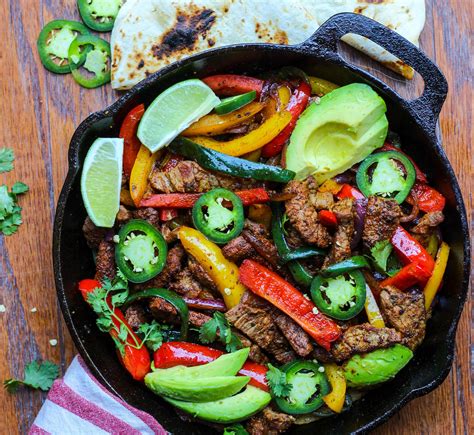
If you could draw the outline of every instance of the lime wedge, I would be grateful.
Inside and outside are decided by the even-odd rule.
[[[96,226],[109,228],[113,227],[117,213],[119,209],[122,172],[123,146],[123,139],[115,138],[97,138],[90,148],[85,159],[81,179],[81,191],[83,200],[88,214],[92,221]]]
[[[210,112],[216,106],[220,103],[219,99],[209,87],[203,82],[197,79],[190,79],[176,84],[167,89],[158,96],[147,109],[139,125],[137,135],[141,142],[153,153],[167,145],[191,124]]]

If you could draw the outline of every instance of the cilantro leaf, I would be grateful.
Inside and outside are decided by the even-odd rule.
[[[0,151],[0,174],[2,173],[11,171],[13,168],[13,163],[14,159],[15,159],[13,150],[10,148],[1,148]]]
[[[17,195],[26,192],[29,188],[23,183],[18,182],[12,187],[12,192],[8,192],[8,188],[5,184],[0,186],[0,232],[7,236],[14,234],[18,229],[19,225],[23,222],[21,214],[22,208],[17,203]]]
[[[112,329],[113,325],[112,317],[108,317],[104,316],[96,319],[96,323],[98,327],[98,329],[102,332],[108,332]]]
[[[212,318],[201,326],[199,330],[199,338],[202,343],[207,344],[211,343],[215,341],[217,337],[217,333],[218,325],[216,319]]]
[[[125,343],[119,339],[117,338],[119,337],[112,336],[112,338],[114,342],[122,357],[125,355]]]
[[[24,380],[14,379],[8,379],[4,381],[4,387],[10,392],[15,392],[20,385],[24,385],[36,389],[40,389],[47,392],[51,387],[53,382],[59,375],[59,366],[49,361],[45,361],[41,363],[34,361],[25,366],[24,376]]]
[[[199,333],[199,337],[202,343],[207,344],[214,342],[217,338],[217,334],[219,333],[219,340],[225,345],[227,352],[233,352],[243,347],[240,340],[232,331],[231,327],[223,314],[219,312],[213,314],[213,318],[201,326]]]
[[[143,341],[150,350],[154,352],[160,348],[164,340],[166,333],[170,328],[167,326],[158,324],[156,321],[152,321],[149,325],[148,323],[141,324],[137,332],[143,336]],[[162,333],[165,332],[165,334]]]
[[[286,373],[280,370],[269,363],[266,378],[273,394],[276,397],[288,397],[289,393],[291,392],[292,386],[291,384],[287,383]]]
[[[1,185],[0,188],[0,219],[4,219],[7,215],[12,213],[14,208],[15,204],[14,198],[9,194],[8,189],[6,185]]]
[[[117,338],[123,342],[126,343],[126,342],[128,335],[128,329],[123,322],[120,325],[119,332]]]
[[[234,424],[234,425],[224,428],[224,430],[223,435],[247,435],[249,434],[247,430],[245,429],[243,425],[239,424]]]
[[[371,249],[371,256],[374,262],[377,269],[382,272],[387,272],[387,262],[390,255],[393,249],[393,247],[389,240],[384,240],[376,243]]]
[[[112,296],[111,301],[113,306],[118,306],[123,305],[128,298],[129,297],[129,293],[128,288],[120,292],[115,294]]]
[[[17,195],[25,193],[29,191],[29,187],[24,183],[20,182],[16,182],[12,187],[12,189],[11,189],[13,194]]]

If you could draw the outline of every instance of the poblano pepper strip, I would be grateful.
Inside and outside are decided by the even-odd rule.
[[[151,288],[133,294],[129,296],[124,305],[126,306],[138,300],[157,297],[171,304],[176,309],[181,320],[181,329],[180,340],[185,341],[187,338],[189,326],[189,312],[188,307],[184,300],[174,292],[170,290],[162,288]]]
[[[284,263],[294,260],[298,260],[305,259],[315,256],[323,256],[327,254],[327,251],[323,249],[311,247],[301,247],[280,256]]]
[[[81,17],[86,25],[93,30],[100,32],[107,32],[112,30],[116,18],[121,7],[124,2],[123,0],[78,0],[77,3]]]
[[[274,166],[253,162],[224,154],[202,146],[186,138],[180,137],[172,142],[169,146],[170,150],[175,153],[194,160],[202,167],[206,169],[215,171],[236,177],[252,179],[263,181],[270,181],[282,183],[287,183],[295,177],[295,172]]]

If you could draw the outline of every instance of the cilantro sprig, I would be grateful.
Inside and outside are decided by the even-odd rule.
[[[269,363],[266,378],[270,387],[272,394],[276,397],[287,397],[290,393],[292,388],[291,384],[287,382],[287,378],[286,373],[280,370]]]
[[[219,339],[226,348],[227,352],[233,352],[243,347],[240,340],[232,331],[230,325],[224,315],[219,312],[214,313],[213,318],[202,325],[199,331],[199,338],[202,343],[207,344],[215,342],[219,334]]]
[[[234,425],[224,428],[223,435],[248,435],[249,433],[244,427],[242,424],[234,424]]]
[[[371,253],[370,255],[376,269],[380,272],[392,276],[397,273],[400,269],[400,265],[395,256],[392,254],[393,250],[393,246],[389,240],[383,240],[376,243],[371,249]]]
[[[47,392],[51,387],[54,381],[59,375],[59,366],[49,361],[40,362],[34,361],[25,366],[24,375],[23,380],[19,379],[8,379],[3,382],[4,387],[9,393],[14,393],[21,385],[36,389],[40,389]]]
[[[13,150],[10,148],[1,148],[0,151],[0,174],[6,172],[12,171],[14,167],[13,163],[15,158]]]

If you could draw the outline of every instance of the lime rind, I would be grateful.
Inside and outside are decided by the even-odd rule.
[[[166,146],[183,131],[193,123],[213,110],[221,101],[208,86],[200,80],[196,79],[190,79],[176,84],[167,89],[159,95],[151,104],[146,111],[139,125],[137,135],[141,142],[153,153]]]
[[[123,146],[123,139],[115,138],[98,138],[94,142],[89,150],[85,159],[81,179],[81,191],[84,204],[89,217],[96,226],[109,228],[113,227],[120,203],[120,197],[122,170]]]

